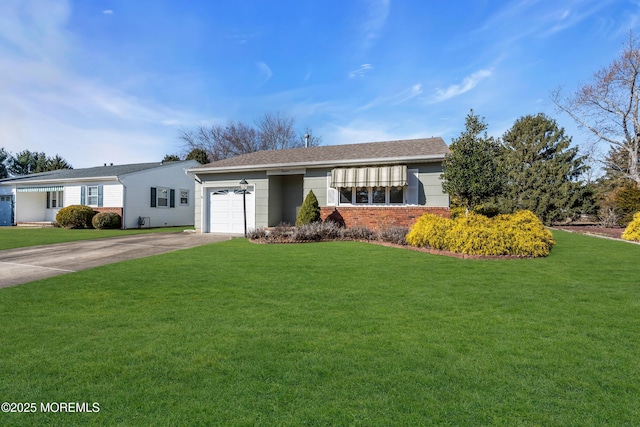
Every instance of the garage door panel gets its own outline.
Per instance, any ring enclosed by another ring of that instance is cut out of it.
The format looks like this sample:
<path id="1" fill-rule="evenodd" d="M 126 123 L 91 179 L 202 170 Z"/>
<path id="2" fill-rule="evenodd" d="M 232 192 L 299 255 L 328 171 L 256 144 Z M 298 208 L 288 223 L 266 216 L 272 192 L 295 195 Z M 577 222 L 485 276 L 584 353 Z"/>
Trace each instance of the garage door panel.
<path id="1" fill-rule="evenodd" d="M 242 234 L 244 231 L 244 220 L 243 195 L 230 189 L 218 190 L 210 192 L 210 232 L 225 233 L 233 233 Z M 247 227 L 251 229 L 255 228 L 255 197 L 253 192 L 247 192 L 246 196 L 247 216 Z"/>

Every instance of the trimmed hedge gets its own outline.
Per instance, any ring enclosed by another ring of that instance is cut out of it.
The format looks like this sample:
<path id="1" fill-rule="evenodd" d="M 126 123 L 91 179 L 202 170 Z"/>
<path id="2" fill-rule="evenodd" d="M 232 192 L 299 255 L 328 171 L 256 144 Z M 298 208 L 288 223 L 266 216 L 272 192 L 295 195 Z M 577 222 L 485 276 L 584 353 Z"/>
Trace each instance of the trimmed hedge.
<path id="1" fill-rule="evenodd" d="M 630 241 L 640 241 L 640 211 L 634 214 L 632 221 L 629 224 L 625 230 L 622 235 L 622 239 Z"/>
<path id="2" fill-rule="evenodd" d="M 475 213 L 459 216 L 454 219 L 443 218 L 432 214 L 426 214 L 419 218 L 406 238 L 408 244 L 418 247 L 427 247 L 435 249 L 470 255 L 480 255 L 495 256 L 506 255 L 528 257 L 538 257 L 547 256 L 555 242 L 550 231 L 545 229 L 541 221 L 531 211 L 520 211 L 514 214 L 504 214 L 491 218 Z"/>
<path id="3" fill-rule="evenodd" d="M 92 220 L 92 224 L 94 228 L 99 229 L 117 229 L 121 228 L 121 217 L 119 214 L 112 212 L 102 212 L 95 215 Z"/>
<path id="4" fill-rule="evenodd" d="M 92 218 L 97 214 L 91 207 L 83 205 L 70 205 L 59 210 L 56 216 L 56 221 L 60 227 L 71 229 L 77 229 L 92 228 Z"/>

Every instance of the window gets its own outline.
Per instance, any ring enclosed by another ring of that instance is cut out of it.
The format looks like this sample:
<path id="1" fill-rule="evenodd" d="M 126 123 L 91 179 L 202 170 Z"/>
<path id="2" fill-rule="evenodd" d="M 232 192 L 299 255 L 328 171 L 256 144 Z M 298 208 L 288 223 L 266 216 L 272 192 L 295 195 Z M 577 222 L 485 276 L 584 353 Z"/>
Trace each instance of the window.
<path id="1" fill-rule="evenodd" d="M 189 204 L 189 190 L 182 190 L 181 188 L 180 193 L 180 205 L 183 206 L 188 206 Z"/>
<path id="2" fill-rule="evenodd" d="M 151 187 L 151 194 L 150 207 L 165 207 L 174 208 L 176 203 L 176 190 L 162 187 Z M 188 190 L 183 190 L 187 192 L 187 203 L 188 201 Z"/>
<path id="3" fill-rule="evenodd" d="M 364 188 L 357 188 L 355 196 L 355 203 L 358 204 L 368 204 L 369 202 L 369 190 L 370 189 L 362 187 Z"/>
<path id="4" fill-rule="evenodd" d="M 59 191 L 54 191 L 56 192 L 48 192 L 47 195 L 47 209 L 52 208 L 59 208 L 63 206 L 63 192 Z"/>
<path id="5" fill-rule="evenodd" d="M 98 186 L 87 186 L 87 205 L 90 206 L 98 206 Z"/>
<path id="6" fill-rule="evenodd" d="M 389 203 L 392 204 L 400 204 L 404 202 L 404 194 L 403 187 L 390 187 L 389 190 Z"/>
<path id="7" fill-rule="evenodd" d="M 160 207 L 167 207 L 168 205 L 169 190 L 166 188 L 157 188 L 157 206 Z"/>
<path id="8" fill-rule="evenodd" d="M 366 205 L 374 204 L 378 205 L 393 204 L 403 204 L 405 187 L 399 186 L 394 187 L 360 187 L 356 188 L 350 187 L 346 187 L 338 188 L 340 196 L 339 204 L 354 204 L 359 205 L 368 204 Z"/>
<path id="9" fill-rule="evenodd" d="M 352 188 L 348 187 L 350 188 L 341 188 L 339 189 L 340 199 L 340 203 L 352 203 L 352 199 L 353 193 Z"/>

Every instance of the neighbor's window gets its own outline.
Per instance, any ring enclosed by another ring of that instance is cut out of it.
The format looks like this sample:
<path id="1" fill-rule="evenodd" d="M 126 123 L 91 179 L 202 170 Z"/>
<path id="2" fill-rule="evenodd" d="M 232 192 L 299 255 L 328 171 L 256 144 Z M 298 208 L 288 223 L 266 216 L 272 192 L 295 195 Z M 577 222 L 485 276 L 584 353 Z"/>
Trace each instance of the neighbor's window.
<path id="1" fill-rule="evenodd" d="M 169 190 L 166 188 L 162 188 L 158 187 L 157 190 L 157 206 L 160 207 L 166 207 L 168 206 L 169 194 Z"/>
<path id="2" fill-rule="evenodd" d="M 87 205 L 90 206 L 98 206 L 98 186 L 87 186 Z"/>
<path id="3" fill-rule="evenodd" d="M 180 205 L 181 205 L 185 206 L 189 204 L 189 190 L 182 190 L 181 188 L 180 193 Z"/>
<path id="4" fill-rule="evenodd" d="M 50 203 L 50 208 L 57 208 L 62 207 L 63 203 L 63 193 L 60 191 L 56 192 L 51 192 L 49 193 Z"/>

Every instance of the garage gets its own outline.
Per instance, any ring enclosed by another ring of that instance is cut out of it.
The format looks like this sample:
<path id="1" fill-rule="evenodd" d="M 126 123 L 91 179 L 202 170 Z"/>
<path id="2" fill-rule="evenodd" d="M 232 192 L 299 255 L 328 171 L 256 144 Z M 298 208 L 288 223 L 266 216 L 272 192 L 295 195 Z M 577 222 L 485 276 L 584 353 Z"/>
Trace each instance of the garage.
<path id="1" fill-rule="evenodd" d="M 13 195 L 0 195 L 0 226 L 9 226 L 13 225 L 13 213 L 14 209 L 13 200 Z"/>
<path id="2" fill-rule="evenodd" d="M 216 233 L 225 233 L 240 234 L 244 233 L 244 219 L 243 196 L 242 190 L 230 188 L 228 189 L 217 189 L 209 191 L 209 232 Z M 255 193 L 250 187 L 246 192 L 247 229 L 251 230 L 255 228 Z"/>

